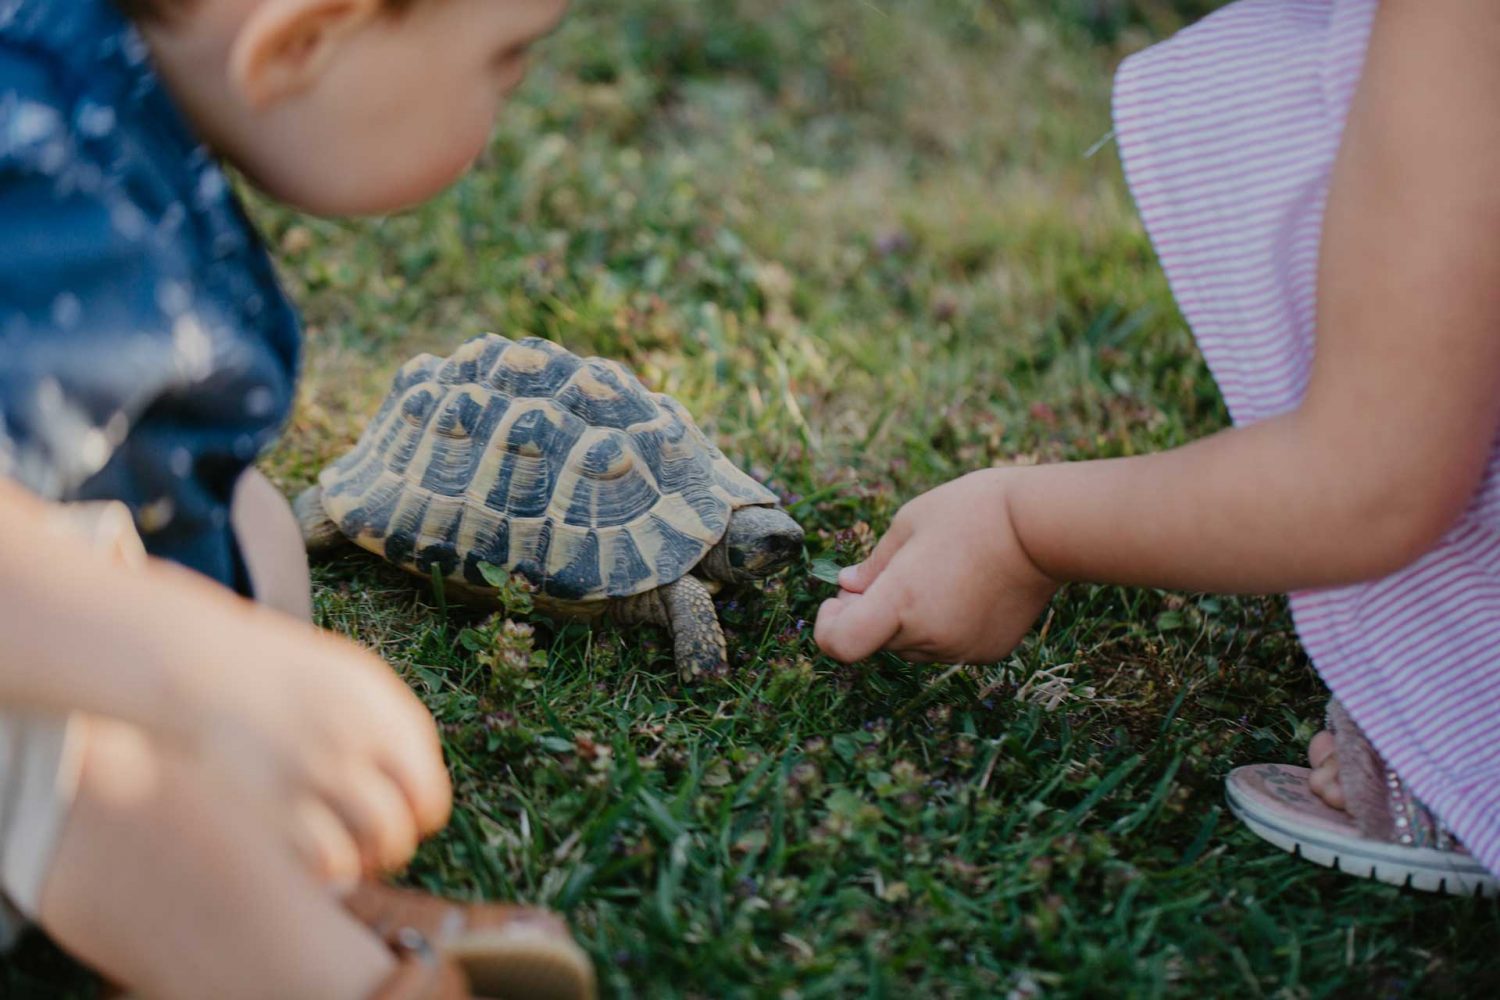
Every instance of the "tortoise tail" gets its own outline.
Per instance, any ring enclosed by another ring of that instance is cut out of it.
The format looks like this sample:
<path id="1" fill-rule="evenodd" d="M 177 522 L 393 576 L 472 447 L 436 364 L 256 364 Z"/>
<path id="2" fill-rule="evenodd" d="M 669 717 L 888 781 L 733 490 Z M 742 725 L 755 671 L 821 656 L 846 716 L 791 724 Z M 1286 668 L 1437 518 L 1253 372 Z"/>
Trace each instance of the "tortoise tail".
<path id="1" fill-rule="evenodd" d="M 702 581 L 688 574 L 662 589 L 662 599 L 667 612 L 669 629 L 673 637 L 675 658 L 682 681 L 689 682 L 701 674 L 727 669 L 727 653 L 725 640 L 712 597 Z"/>

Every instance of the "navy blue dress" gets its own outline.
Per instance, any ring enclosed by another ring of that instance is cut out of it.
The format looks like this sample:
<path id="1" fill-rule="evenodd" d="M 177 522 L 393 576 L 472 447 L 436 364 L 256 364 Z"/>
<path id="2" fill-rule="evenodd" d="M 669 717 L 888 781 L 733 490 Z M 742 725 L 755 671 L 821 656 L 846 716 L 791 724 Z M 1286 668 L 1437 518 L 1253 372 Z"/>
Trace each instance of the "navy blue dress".
<path id="1" fill-rule="evenodd" d="M 290 412 L 300 339 L 297 317 L 276 282 L 270 260 L 212 156 L 196 138 L 153 71 L 142 36 L 105 0 L 0 0 L 0 472 L 52 500 L 119 499 L 131 507 L 148 549 L 248 594 L 244 565 L 229 524 L 229 504 L 237 478 L 274 438 Z"/>

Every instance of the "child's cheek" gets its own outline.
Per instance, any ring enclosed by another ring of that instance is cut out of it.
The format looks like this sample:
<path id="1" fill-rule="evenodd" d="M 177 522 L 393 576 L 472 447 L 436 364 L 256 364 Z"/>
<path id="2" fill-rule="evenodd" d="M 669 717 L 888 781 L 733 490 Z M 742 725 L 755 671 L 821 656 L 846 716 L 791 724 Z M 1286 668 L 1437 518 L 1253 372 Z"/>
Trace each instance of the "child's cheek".
<path id="1" fill-rule="evenodd" d="M 453 122 L 445 133 L 434 138 L 425 155 L 415 164 L 407 183 L 394 199 L 403 205 L 410 206 L 426 201 L 447 188 L 468 172 L 487 146 L 494 122 L 494 109 L 476 110 Z"/>
<path id="2" fill-rule="evenodd" d="M 448 187 L 469 171 L 487 146 L 491 122 L 486 119 L 484 128 L 471 130 L 467 135 L 458 137 L 447 152 L 440 175 L 434 178 L 434 186 L 428 197 Z"/>

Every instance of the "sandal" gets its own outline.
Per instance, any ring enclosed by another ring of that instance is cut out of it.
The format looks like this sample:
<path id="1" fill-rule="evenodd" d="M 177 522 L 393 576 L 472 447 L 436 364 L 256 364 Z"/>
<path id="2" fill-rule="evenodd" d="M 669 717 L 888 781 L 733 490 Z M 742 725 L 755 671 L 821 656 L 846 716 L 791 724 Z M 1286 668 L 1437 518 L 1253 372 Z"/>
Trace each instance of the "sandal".
<path id="1" fill-rule="evenodd" d="M 397 968 L 388 975 L 370 996 L 369 1000 L 476 1000 L 463 971 L 454 961 L 437 954 L 426 940 L 413 930 L 386 942 L 398 960 Z M 141 996 L 106 980 L 99 985 L 98 1000 L 145 1000 Z"/>
<path id="2" fill-rule="evenodd" d="M 474 1000 L 467 980 L 456 963 L 437 956 L 426 943 L 413 941 L 411 950 L 401 956 L 399 965 L 374 993 L 369 1000 Z"/>
<path id="3" fill-rule="evenodd" d="M 597 991 L 592 961 L 575 942 L 567 926 L 559 917 L 543 909 L 509 904 L 459 904 L 424 893 L 365 882 L 344 901 L 351 913 L 396 949 L 408 952 L 426 947 L 461 969 L 476 995 L 501 1000 L 592 1000 Z"/>
<path id="4" fill-rule="evenodd" d="M 399 956 L 399 965 L 382 983 L 371 996 L 369 1000 L 475 1000 L 464 974 L 456 963 L 439 957 L 425 943 Z M 103 982 L 97 994 L 99 1000 L 139 1000 L 135 996 L 108 982 Z"/>
<path id="5" fill-rule="evenodd" d="M 371 1000 L 591 1000 L 595 995 L 595 975 L 590 959 L 574 942 L 566 925 L 558 916 L 538 908 L 501 904 L 460 904 L 419 892 L 363 882 L 344 902 L 351 914 L 380 936 L 398 959 L 398 965 L 372 994 Z M 106 984 L 99 995 L 108 1000 L 133 1000 L 134 995 Z"/>
<path id="6" fill-rule="evenodd" d="M 1326 723 L 1333 734 L 1347 811 L 1334 809 L 1317 797 L 1309 786 L 1310 768 L 1273 764 L 1246 765 L 1231 771 L 1225 786 L 1230 809 L 1255 835 L 1317 864 L 1391 884 L 1462 896 L 1500 894 L 1500 882 L 1472 857 L 1446 826 L 1413 795 L 1394 771 L 1388 767 L 1337 700 L 1329 700 Z"/>

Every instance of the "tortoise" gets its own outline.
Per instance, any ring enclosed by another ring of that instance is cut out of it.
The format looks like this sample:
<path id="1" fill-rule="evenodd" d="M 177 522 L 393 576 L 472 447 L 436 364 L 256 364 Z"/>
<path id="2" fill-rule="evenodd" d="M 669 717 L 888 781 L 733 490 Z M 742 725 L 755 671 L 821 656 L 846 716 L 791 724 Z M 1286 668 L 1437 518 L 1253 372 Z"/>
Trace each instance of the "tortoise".
<path id="1" fill-rule="evenodd" d="M 516 573 L 534 585 L 537 611 L 556 619 L 663 625 L 672 634 L 675 662 L 684 681 L 727 664 L 725 641 L 712 598 L 719 586 L 764 579 L 790 564 L 802 552 L 803 532 L 772 491 L 730 463 L 674 398 L 648 390 L 617 361 L 577 356 L 548 340 L 487 335 L 466 342 L 446 359 L 423 353 L 401 368 L 384 403 L 353 449 L 326 468 L 294 504 L 309 553 L 320 554 L 349 540 L 413 574 L 443 577 L 445 590 L 468 602 L 496 601 L 495 579 Z"/>

